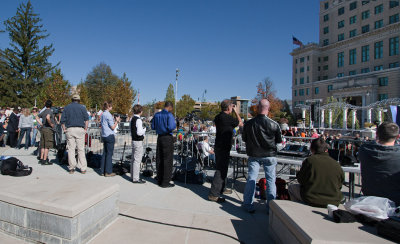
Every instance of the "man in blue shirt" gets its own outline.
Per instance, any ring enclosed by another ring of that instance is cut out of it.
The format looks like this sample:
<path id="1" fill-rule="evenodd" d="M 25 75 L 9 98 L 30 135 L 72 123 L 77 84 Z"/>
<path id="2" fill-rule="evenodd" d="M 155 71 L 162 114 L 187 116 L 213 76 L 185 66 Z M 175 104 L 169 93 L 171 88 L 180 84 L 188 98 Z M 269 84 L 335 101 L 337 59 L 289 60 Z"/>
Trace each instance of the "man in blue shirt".
<path id="1" fill-rule="evenodd" d="M 173 156 L 174 144 L 173 140 L 172 131 L 176 129 L 176 124 L 175 119 L 171 112 L 173 108 L 172 102 L 166 100 L 165 105 L 163 110 L 155 114 L 151 122 L 151 126 L 154 131 L 155 129 L 158 136 L 157 141 L 156 157 L 157 173 L 157 177 L 158 185 L 163 188 L 174 187 L 174 184 L 171 184 L 170 181 L 172 177 Z"/>

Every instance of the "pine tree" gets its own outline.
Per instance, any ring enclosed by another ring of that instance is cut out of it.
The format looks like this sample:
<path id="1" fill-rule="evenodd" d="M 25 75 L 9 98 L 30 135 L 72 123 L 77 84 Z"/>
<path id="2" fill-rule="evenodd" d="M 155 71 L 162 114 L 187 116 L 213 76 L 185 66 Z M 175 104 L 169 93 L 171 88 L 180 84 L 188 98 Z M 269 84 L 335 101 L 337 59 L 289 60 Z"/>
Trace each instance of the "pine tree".
<path id="1" fill-rule="evenodd" d="M 173 85 L 170 83 L 167 90 L 165 100 L 163 101 L 169 101 L 173 103 L 175 102 L 175 94 Z"/>
<path id="2" fill-rule="evenodd" d="M 53 45 L 46 45 L 41 48 L 38 43 L 49 36 L 43 28 L 43 24 L 40 24 L 41 20 L 33 11 L 32 3 L 29 0 L 26 4 L 22 3 L 18 8 L 15 16 L 5 21 L 5 29 L 8 33 L 10 38 L 10 47 L 0 51 L 0 95 L 2 98 L 1 105 L 16 106 L 31 106 L 39 92 L 46 75 L 56 67 L 49 63 L 48 59 L 54 51 Z"/>

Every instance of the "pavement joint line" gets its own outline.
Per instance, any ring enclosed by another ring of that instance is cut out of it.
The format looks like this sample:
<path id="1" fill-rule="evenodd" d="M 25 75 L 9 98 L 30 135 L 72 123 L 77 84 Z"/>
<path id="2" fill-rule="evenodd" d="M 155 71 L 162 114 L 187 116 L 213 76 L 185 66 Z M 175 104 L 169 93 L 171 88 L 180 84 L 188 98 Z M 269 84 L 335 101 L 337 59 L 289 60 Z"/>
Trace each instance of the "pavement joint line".
<path id="1" fill-rule="evenodd" d="M 246 244 L 237 238 L 227 234 L 220 232 L 212 230 L 196 227 L 190 226 L 186 226 L 173 224 L 162 222 L 146 219 L 136 217 L 124 214 L 119 213 L 119 215 L 124 217 L 146 222 L 163 225 L 180 228 L 190 229 L 209 232 L 221 235 L 232 239 L 242 244 Z"/>

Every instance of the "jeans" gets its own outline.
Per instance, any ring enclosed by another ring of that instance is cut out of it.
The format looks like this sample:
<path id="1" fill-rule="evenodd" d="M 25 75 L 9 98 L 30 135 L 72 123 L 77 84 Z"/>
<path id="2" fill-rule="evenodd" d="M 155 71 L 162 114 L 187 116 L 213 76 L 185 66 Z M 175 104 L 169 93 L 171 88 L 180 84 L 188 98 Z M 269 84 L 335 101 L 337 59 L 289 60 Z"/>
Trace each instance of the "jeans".
<path id="1" fill-rule="evenodd" d="M 20 134 L 18 139 L 17 148 L 20 148 L 21 143 L 24 136 L 24 134 L 26 134 L 25 137 L 25 149 L 28 149 L 30 141 L 30 136 L 31 128 L 21 128 L 20 130 Z"/>
<path id="2" fill-rule="evenodd" d="M 259 171 L 260 165 L 263 165 L 265 174 L 266 181 L 266 185 L 267 191 L 266 189 L 267 202 L 266 207 L 269 212 L 269 201 L 276 198 L 276 187 L 275 183 L 276 179 L 276 169 L 277 159 L 274 157 L 249 157 L 248 162 L 248 179 L 245 187 L 244 196 L 244 201 L 243 206 L 248 210 L 254 210 L 254 206 L 253 202 L 254 198 L 256 183 Z"/>
<path id="3" fill-rule="evenodd" d="M 114 152 L 115 137 L 114 135 L 110 135 L 107 137 L 102 137 L 104 148 L 102 156 L 101 163 L 100 171 L 101 173 L 110 174 L 112 173 L 113 166 L 112 162 L 113 150 Z"/>
<path id="4" fill-rule="evenodd" d="M 34 128 L 32 129 L 33 133 L 31 140 L 31 146 L 34 146 L 32 147 L 36 146 L 36 139 L 38 131 L 38 129 L 36 128 Z"/>

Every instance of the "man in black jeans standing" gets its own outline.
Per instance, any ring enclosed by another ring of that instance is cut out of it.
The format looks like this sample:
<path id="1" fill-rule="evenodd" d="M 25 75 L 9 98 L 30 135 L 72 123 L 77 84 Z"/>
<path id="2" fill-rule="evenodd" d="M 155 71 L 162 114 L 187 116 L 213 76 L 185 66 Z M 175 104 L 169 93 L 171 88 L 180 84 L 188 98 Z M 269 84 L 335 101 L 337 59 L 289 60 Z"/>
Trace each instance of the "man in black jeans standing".
<path id="1" fill-rule="evenodd" d="M 172 131 L 176 129 L 176 124 L 175 119 L 171 112 L 173 108 L 172 102 L 166 101 L 165 105 L 163 110 L 155 114 L 151 122 L 151 126 L 154 131 L 155 129 L 158 136 L 157 141 L 156 157 L 157 171 L 157 177 L 158 185 L 164 188 L 173 187 L 176 185 L 169 183 L 172 177 L 173 157 L 174 144 L 173 140 Z"/>
<path id="2" fill-rule="evenodd" d="M 221 112 L 215 117 L 214 121 L 216 125 L 215 155 L 216 159 L 216 171 L 212 183 L 210 191 L 208 198 L 211 201 L 222 203 L 226 199 L 220 196 L 223 192 L 225 187 L 225 180 L 226 180 L 229 163 L 229 159 L 231 147 L 232 143 L 233 131 L 236 126 L 243 126 L 239 113 L 236 111 L 236 107 L 233 105 L 231 100 L 224 100 L 221 104 Z M 235 118 L 230 115 L 233 112 L 236 118 Z"/>

